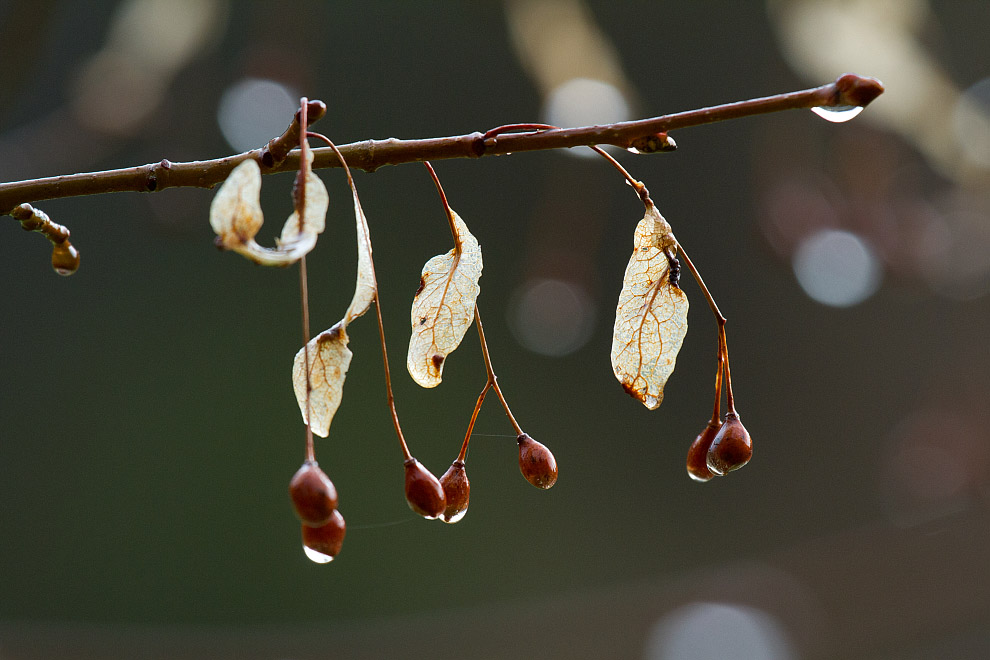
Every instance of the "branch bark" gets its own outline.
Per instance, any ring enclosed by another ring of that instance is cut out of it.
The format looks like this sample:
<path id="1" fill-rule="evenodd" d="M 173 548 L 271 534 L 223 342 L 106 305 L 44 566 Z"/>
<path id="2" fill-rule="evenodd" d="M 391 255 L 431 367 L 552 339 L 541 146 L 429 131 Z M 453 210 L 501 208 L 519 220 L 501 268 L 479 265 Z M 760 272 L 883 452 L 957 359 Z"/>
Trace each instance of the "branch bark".
<path id="1" fill-rule="evenodd" d="M 382 166 L 454 158 L 475 158 L 521 152 L 595 145 L 611 145 L 625 149 L 650 143 L 650 138 L 677 129 L 783 110 L 817 107 L 866 106 L 884 91 L 879 80 L 846 73 L 833 82 L 814 88 L 639 120 L 603 125 L 502 134 L 487 138 L 480 132 L 448 137 L 406 140 L 395 139 L 367 140 L 339 146 L 339 150 L 350 167 L 371 172 Z M 178 163 L 168 161 L 121 169 L 58 176 L 0 184 L 0 215 L 10 214 L 19 204 L 41 200 L 116 192 L 152 192 L 171 187 L 195 187 L 210 188 L 226 179 L 232 169 L 246 158 L 257 159 L 263 174 L 298 170 L 299 149 L 288 151 L 284 146 L 293 144 L 292 136 L 298 139 L 298 113 L 286 133 L 262 148 L 218 159 Z M 330 148 L 316 148 L 313 168 L 340 167 L 340 162 Z M 310 108 L 311 116 L 321 116 L 322 102 Z"/>

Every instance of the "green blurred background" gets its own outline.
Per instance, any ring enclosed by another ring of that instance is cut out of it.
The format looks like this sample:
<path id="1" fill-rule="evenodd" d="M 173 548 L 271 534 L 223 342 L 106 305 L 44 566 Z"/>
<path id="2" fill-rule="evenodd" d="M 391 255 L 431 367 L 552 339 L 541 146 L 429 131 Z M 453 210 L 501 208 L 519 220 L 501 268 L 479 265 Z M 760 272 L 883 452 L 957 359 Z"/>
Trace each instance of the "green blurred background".
<path id="1" fill-rule="evenodd" d="M 888 91 L 852 123 L 831 124 L 803 110 L 681 130 L 676 154 L 618 157 L 650 190 L 726 314 L 737 403 L 756 446 L 750 466 L 702 486 L 685 476 L 684 453 L 710 415 L 716 330 L 698 289 L 688 281 L 691 327 L 661 408 L 651 413 L 621 391 L 607 358 L 615 303 L 641 205 L 607 163 L 566 152 L 435 162 L 451 203 L 481 240 L 486 264 L 479 301 L 499 381 L 523 429 L 555 451 L 561 478 L 549 492 L 536 491 L 519 476 L 513 432 L 493 396 L 481 413 L 468 464 L 473 498 L 467 518 L 453 526 L 416 519 L 402 495 L 402 462 L 385 405 L 380 349 L 371 316 L 351 326 L 353 358 L 342 407 L 316 456 L 337 486 L 349 533 L 338 560 L 321 567 L 306 560 L 285 488 L 303 457 L 304 434 L 288 376 L 301 337 L 297 271 L 263 269 L 213 248 L 207 212 L 213 191 L 188 189 L 58 200 L 37 205 L 71 230 L 83 264 L 68 280 L 51 272 L 47 242 L 0 217 L 0 658 L 274 658 L 984 658 L 990 656 L 990 459 L 986 336 L 990 323 L 990 69 L 986 49 L 990 5 L 980 0 L 941 3 L 822 0 L 699 3 L 514 0 L 507 2 L 73 2 L 0 1 L 0 181 L 224 155 L 263 144 L 286 126 L 299 95 L 326 100 L 329 113 L 317 126 L 339 144 L 368 138 L 441 136 L 531 120 L 576 125 L 644 117 L 823 84 L 848 70 L 882 79 Z M 425 169 L 411 165 L 355 174 L 372 233 L 400 417 L 413 453 L 437 475 L 454 459 L 485 373 L 477 340 L 470 332 L 434 391 L 417 388 L 403 370 L 409 307 L 423 262 L 451 246 L 447 225 Z M 352 294 L 355 232 L 344 177 L 335 170 L 321 172 L 332 196 L 328 225 L 309 265 L 314 332 L 339 320 Z M 265 179 L 263 243 L 270 245 L 290 207 L 291 174 Z"/>

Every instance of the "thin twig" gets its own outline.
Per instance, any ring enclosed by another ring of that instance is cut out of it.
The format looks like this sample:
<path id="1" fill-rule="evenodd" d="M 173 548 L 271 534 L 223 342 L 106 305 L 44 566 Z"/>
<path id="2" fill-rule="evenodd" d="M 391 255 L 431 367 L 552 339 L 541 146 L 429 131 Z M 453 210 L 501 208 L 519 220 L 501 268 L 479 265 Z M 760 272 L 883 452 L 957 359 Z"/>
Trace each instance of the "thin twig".
<path id="1" fill-rule="evenodd" d="M 338 149 L 350 167 L 370 171 L 386 165 L 454 158 L 472 158 L 521 152 L 587 146 L 594 144 L 615 146 L 626 149 L 648 137 L 678 129 L 783 110 L 821 106 L 866 105 L 883 92 L 883 85 L 875 79 L 847 73 L 833 82 L 815 88 L 639 120 L 602 125 L 507 134 L 488 137 L 479 132 L 456 136 L 411 140 L 366 140 L 342 146 Z M 0 184 L 0 214 L 7 214 L 20 203 L 49 199 L 115 192 L 150 192 L 172 187 L 193 187 L 210 188 L 225 179 L 236 165 L 249 157 L 258 160 L 263 173 L 298 170 L 300 151 L 292 150 L 279 164 L 271 144 L 265 148 L 217 159 L 182 163 L 161 162 L 123 169 L 58 176 Z M 330 149 L 314 149 L 314 168 L 340 167 L 340 161 Z"/>

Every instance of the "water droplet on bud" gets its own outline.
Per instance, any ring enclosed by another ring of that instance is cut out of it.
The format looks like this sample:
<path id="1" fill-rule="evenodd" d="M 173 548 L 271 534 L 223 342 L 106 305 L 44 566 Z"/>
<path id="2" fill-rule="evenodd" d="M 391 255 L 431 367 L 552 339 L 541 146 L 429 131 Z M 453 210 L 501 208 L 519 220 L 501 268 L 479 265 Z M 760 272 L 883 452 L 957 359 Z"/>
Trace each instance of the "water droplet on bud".
<path id="1" fill-rule="evenodd" d="M 522 475 L 533 485 L 542 489 L 550 489 L 557 480 L 558 472 L 554 456 L 547 447 L 531 438 L 528 434 L 523 433 L 517 437 L 519 452 L 519 464 Z"/>
<path id="2" fill-rule="evenodd" d="M 752 457 L 752 443 L 750 435 L 735 413 L 728 413 L 723 423 L 714 438 L 708 451 L 706 464 L 709 470 L 716 475 L 721 476 L 744 466 Z"/>
<path id="3" fill-rule="evenodd" d="M 440 519 L 447 523 L 456 523 L 464 517 L 469 506 L 470 486 L 466 473 L 464 461 L 456 460 L 439 480 L 444 492 L 446 507 Z"/>
<path id="4" fill-rule="evenodd" d="M 301 527 L 304 552 L 311 561 L 322 564 L 332 561 L 340 552 L 346 532 L 346 524 L 342 515 L 335 510 L 326 524 L 316 527 L 310 526 L 303 523 Z"/>
<path id="5" fill-rule="evenodd" d="M 709 449 L 720 427 L 718 421 L 710 421 L 704 430 L 698 435 L 689 448 L 686 461 L 687 473 L 692 480 L 699 482 L 707 482 L 715 476 L 709 469 L 707 465 L 707 457 Z"/>
<path id="6" fill-rule="evenodd" d="M 297 516 L 306 524 L 313 527 L 318 527 L 328 522 L 336 509 L 338 502 L 337 492 L 333 484 L 327 476 L 318 466 L 317 462 L 306 460 L 291 479 L 289 487 L 289 493 Z"/>
<path id="7" fill-rule="evenodd" d="M 63 276 L 69 276 L 76 272 L 80 263 L 80 256 L 78 250 L 66 240 L 63 243 L 54 245 L 52 253 L 52 266 L 56 273 Z"/>
<path id="8" fill-rule="evenodd" d="M 436 519 L 445 511 L 446 505 L 444 490 L 437 478 L 424 467 L 415 458 L 411 458 L 404 463 L 405 469 L 405 493 L 408 504 L 413 511 L 427 519 Z"/>
<path id="9" fill-rule="evenodd" d="M 864 110 L 864 106 L 848 105 L 840 106 L 820 106 L 812 107 L 811 111 L 826 120 L 835 123 L 840 123 L 848 121 L 860 114 Z"/>

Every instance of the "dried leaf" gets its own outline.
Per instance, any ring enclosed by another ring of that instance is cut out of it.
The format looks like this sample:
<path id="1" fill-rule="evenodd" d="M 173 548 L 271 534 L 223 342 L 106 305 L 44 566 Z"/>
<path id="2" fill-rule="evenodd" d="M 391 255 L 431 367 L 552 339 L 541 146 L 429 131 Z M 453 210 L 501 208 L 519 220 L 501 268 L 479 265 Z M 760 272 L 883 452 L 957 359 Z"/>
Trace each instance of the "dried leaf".
<path id="1" fill-rule="evenodd" d="M 331 328 L 310 341 L 305 351 L 301 349 L 295 356 L 293 367 L 293 387 L 304 422 L 310 421 L 306 415 L 307 404 L 306 376 L 304 372 L 305 354 L 309 354 L 309 408 L 312 418 L 311 428 L 316 435 L 327 437 L 332 419 L 340 405 L 345 377 L 353 354 L 347 347 L 349 341 L 346 330 L 351 321 L 365 313 L 376 297 L 377 290 L 372 258 L 372 250 L 368 225 L 354 184 L 348 172 L 348 178 L 353 195 L 357 238 L 358 263 L 354 294 L 343 319 Z M 310 205 L 309 196 L 313 184 L 307 179 L 306 190 L 308 216 Z M 325 216 L 326 205 L 321 209 Z"/>
<path id="2" fill-rule="evenodd" d="M 319 177 L 309 171 L 306 177 L 305 212 L 301 222 L 298 212 L 294 211 L 285 224 L 277 248 L 263 248 L 254 239 L 263 224 L 263 215 L 260 203 L 261 175 L 257 162 L 252 159 L 247 159 L 235 167 L 219 189 L 211 205 L 210 222 L 218 237 L 218 244 L 224 248 L 234 251 L 259 264 L 273 266 L 288 266 L 313 249 L 319 235 L 324 229 L 329 200 L 326 189 Z"/>
<path id="3" fill-rule="evenodd" d="M 210 222 L 222 245 L 227 249 L 236 250 L 242 245 L 251 243 L 263 224 L 263 215 L 260 203 L 261 175 L 259 165 L 252 159 L 247 159 L 234 168 L 217 192 L 211 204 Z"/>
<path id="4" fill-rule="evenodd" d="M 293 262 L 310 252 L 315 246 L 318 235 L 324 231 L 329 199 L 327 190 L 319 177 L 309 169 L 306 176 L 304 214 L 301 221 L 298 210 L 294 211 L 286 221 L 278 242 L 279 248 Z M 309 160 L 313 161 L 313 153 L 309 150 Z"/>
<path id="5" fill-rule="evenodd" d="M 344 381 L 353 354 L 347 346 L 349 341 L 343 321 L 312 339 L 304 349 L 300 349 L 294 358 L 292 378 L 294 390 L 304 422 L 309 422 L 306 407 L 306 371 L 308 371 L 310 390 L 309 404 L 312 432 L 322 437 L 327 437 L 332 419 L 340 405 Z M 307 352 L 309 360 L 309 369 L 304 368 Z"/>
<path id="6" fill-rule="evenodd" d="M 435 256 L 427 262 L 422 271 L 420 285 L 412 304 L 411 317 L 412 330 L 407 359 L 407 368 L 413 379 L 421 386 L 429 388 L 437 386 L 441 381 L 443 366 L 447 356 L 456 349 L 473 320 L 475 303 L 480 292 L 478 282 L 482 273 L 483 263 L 480 245 L 459 216 L 450 210 L 453 219 L 456 247 L 446 254 Z"/>
<path id="7" fill-rule="evenodd" d="M 376 281 L 372 263 L 372 249 L 368 225 L 356 189 L 352 188 L 357 236 L 358 264 L 354 295 L 343 320 L 345 326 L 354 319 L 362 315 L 367 311 L 374 300 L 377 292 Z"/>
<path id="8" fill-rule="evenodd" d="M 662 403 L 664 385 L 674 369 L 676 359 L 687 330 L 688 301 L 684 293 L 671 278 L 671 263 L 676 261 L 677 243 L 668 224 L 650 201 L 644 216 L 637 226 L 634 237 L 634 250 L 626 269 L 617 307 L 611 354 L 611 361 L 615 375 L 626 391 L 652 411 Z"/>

